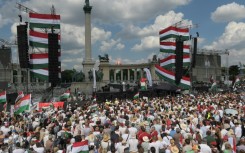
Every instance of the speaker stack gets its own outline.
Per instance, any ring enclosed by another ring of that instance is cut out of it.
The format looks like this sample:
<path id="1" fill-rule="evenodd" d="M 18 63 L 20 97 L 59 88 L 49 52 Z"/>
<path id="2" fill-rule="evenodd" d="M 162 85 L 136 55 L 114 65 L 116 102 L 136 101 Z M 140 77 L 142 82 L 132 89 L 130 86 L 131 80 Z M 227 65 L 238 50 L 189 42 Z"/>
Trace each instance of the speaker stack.
<path id="1" fill-rule="evenodd" d="M 176 41 L 176 49 L 175 64 L 175 83 L 178 85 L 180 83 L 183 73 L 183 41 L 177 40 Z"/>
<path id="2" fill-rule="evenodd" d="M 49 65 L 48 63 L 49 75 L 49 82 L 50 82 L 52 87 L 54 87 L 60 83 L 59 72 L 60 74 L 60 67 L 59 56 L 60 54 L 59 49 L 58 34 L 53 33 L 49 33 L 48 36 L 48 57 Z"/>
<path id="3" fill-rule="evenodd" d="M 23 68 L 28 68 L 29 66 L 29 62 L 28 45 L 27 29 L 27 25 L 18 25 L 17 28 L 17 37 L 18 49 L 19 59 L 20 67 Z"/>

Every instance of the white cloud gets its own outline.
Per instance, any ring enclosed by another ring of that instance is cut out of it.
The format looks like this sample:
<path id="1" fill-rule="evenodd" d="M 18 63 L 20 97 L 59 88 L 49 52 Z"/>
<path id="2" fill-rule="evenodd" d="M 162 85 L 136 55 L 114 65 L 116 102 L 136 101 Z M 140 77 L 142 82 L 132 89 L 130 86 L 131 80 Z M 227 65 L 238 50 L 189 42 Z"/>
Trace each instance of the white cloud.
<path id="1" fill-rule="evenodd" d="M 129 33 L 133 33 L 136 36 L 141 37 L 141 41 L 140 44 L 137 44 L 132 47 L 132 50 L 135 51 L 142 51 L 148 49 L 148 50 L 151 49 L 151 50 L 159 48 L 159 30 L 167 27 L 180 21 L 181 21 L 181 25 L 185 26 L 189 26 L 192 25 L 192 21 L 188 20 L 184 20 L 183 17 L 184 17 L 183 13 L 175 13 L 174 11 L 170 11 L 164 15 L 160 15 L 156 17 L 155 21 L 153 24 L 142 28 L 131 25 L 131 29 L 130 27 L 127 32 L 126 31 L 126 29 L 124 29 L 124 32 Z"/>
<path id="2" fill-rule="evenodd" d="M 104 41 L 101 42 L 100 50 L 103 52 L 107 52 L 107 51 L 112 49 L 115 50 L 120 50 L 124 48 L 126 46 L 120 42 L 120 39 L 117 40 L 111 39 L 110 40 Z"/>
<path id="3" fill-rule="evenodd" d="M 148 49 L 153 49 L 159 47 L 159 37 L 151 36 L 146 37 L 142 38 L 140 44 L 135 44 L 137 45 L 133 46 L 132 50 L 135 51 L 140 51 Z"/>
<path id="4" fill-rule="evenodd" d="M 228 49 L 230 52 L 229 58 L 230 60 L 229 64 L 236 64 L 240 61 L 244 61 L 245 49 L 245 42 L 244 44 L 245 36 L 245 23 L 243 22 L 230 22 L 226 27 L 224 33 L 215 41 L 211 44 L 206 46 L 203 46 L 208 49 L 214 49 L 223 50 Z"/>
<path id="5" fill-rule="evenodd" d="M 240 5 L 235 2 L 232 3 L 224 5 L 221 6 L 216 9 L 211 15 L 211 19 L 216 22 L 223 22 L 236 21 L 242 19 L 244 19 L 245 18 L 244 13 L 245 15 L 245 7 L 244 5 Z"/>
<path id="6" fill-rule="evenodd" d="M 166 12 L 179 6 L 187 5 L 191 0 L 171 0 L 173 1 L 165 0 L 153 0 L 155 1 L 147 0 L 122 0 L 118 1 L 112 0 L 101 0 L 97 1 L 92 1 L 92 5 L 94 6 L 94 12 L 96 19 L 100 21 L 100 22 L 109 23 L 119 23 L 144 22 L 150 18 L 151 18 L 155 16 L 161 12 Z M 108 13 L 110 16 L 110 18 L 108 18 Z"/>
<path id="7" fill-rule="evenodd" d="M 146 26 L 142 28 L 135 26 L 131 24 L 126 26 L 122 31 L 122 37 L 140 37 L 154 35 L 158 35 L 158 32 L 162 29 L 174 24 L 181 21 L 181 25 L 192 25 L 192 21 L 184 19 L 183 20 L 184 14 L 182 13 L 175 13 L 174 11 L 170 11 L 166 13 L 167 14 L 157 16 L 153 24 L 151 25 Z M 126 36 L 123 36 L 124 35 Z"/>

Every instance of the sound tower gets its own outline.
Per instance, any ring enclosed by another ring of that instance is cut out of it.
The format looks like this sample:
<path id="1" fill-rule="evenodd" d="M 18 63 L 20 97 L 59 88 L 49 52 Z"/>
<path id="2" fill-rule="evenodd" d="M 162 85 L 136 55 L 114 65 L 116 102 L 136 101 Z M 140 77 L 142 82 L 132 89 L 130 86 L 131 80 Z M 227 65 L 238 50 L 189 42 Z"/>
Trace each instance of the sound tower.
<path id="1" fill-rule="evenodd" d="M 194 40 L 193 52 L 192 57 L 192 68 L 194 68 L 196 64 L 196 60 L 197 48 L 197 37 L 196 37 L 192 40 Z"/>
<path id="2" fill-rule="evenodd" d="M 176 53 L 175 60 L 175 83 L 178 85 L 180 83 L 183 73 L 183 41 L 179 40 L 176 40 L 176 48 L 175 55 Z"/>
<path id="3" fill-rule="evenodd" d="M 18 25 L 17 28 L 17 37 L 18 49 L 19 59 L 20 67 L 23 68 L 28 68 L 29 66 L 29 61 L 28 46 L 27 29 L 27 25 Z"/>
<path id="4" fill-rule="evenodd" d="M 48 35 L 48 57 L 49 65 L 48 63 L 49 75 L 49 82 L 50 82 L 52 87 L 54 87 L 60 83 L 59 73 L 60 71 L 59 54 L 59 47 L 58 38 L 58 34 L 50 33 Z"/>

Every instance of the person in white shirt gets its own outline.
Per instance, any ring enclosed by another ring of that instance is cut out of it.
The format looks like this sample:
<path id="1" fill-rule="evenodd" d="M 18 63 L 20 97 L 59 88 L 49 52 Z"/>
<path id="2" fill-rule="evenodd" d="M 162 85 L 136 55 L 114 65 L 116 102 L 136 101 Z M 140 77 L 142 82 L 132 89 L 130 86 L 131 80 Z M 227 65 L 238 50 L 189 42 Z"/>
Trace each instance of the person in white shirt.
<path id="1" fill-rule="evenodd" d="M 117 146 L 117 152 L 120 153 L 124 153 L 124 150 L 129 147 L 129 146 L 125 140 L 121 140 L 123 141 Z"/>
<path id="2" fill-rule="evenodd" d="M 138 152 L 138 148 L 137 147 L 139 142 L 138 141 L 136 138 L 136 135 L 134 134 L 132 135 L 131 136 L 131 137 L 128 142 L 130 151 L 130 153 L 137 153 Z"/>
<path id="3" fill-rule="evenodd" d="M 242 135 L 242 129 L 238 122 L 236 122 L 235 125 L 235 130 L 236 142 L 238 143 Z"/>
<path id="4" fill-rule="evenodd" d="M 154 147 L 155 149 L 155 153 L 159 153 L 159 149 L 162 147 L 163 149 L 163 145 L 161 143 L 157 142 L 157 138 L 155 136 L 154 138 L 153 136 L 152 141 L 149 145 L 149 151 L 151 147 Z"/>
<path id="5" fill-rule="evenodd" d="M 136 135 L 137 131 L 138 131 L 136 127 L 135 129 L 135 123 L 129 124 L 130 127 L 128 128 L 130 136 L 131 135 L 134 135 L 132 134 Z"/>
<path id="6" fill-rule="evenodd" d="M 18 141 L 16 144 L 16 148 L 14 149 L 12 153 L 24 153 L 26 151 L 22 148 L 20 148 L 20 143 Z"/>
<path id="7" fill-rule="evenodd" d="M 212 151 L 210 147 L 206 144 L 199 144 L 200 148 L 200 153 L 212 153 Z"/>

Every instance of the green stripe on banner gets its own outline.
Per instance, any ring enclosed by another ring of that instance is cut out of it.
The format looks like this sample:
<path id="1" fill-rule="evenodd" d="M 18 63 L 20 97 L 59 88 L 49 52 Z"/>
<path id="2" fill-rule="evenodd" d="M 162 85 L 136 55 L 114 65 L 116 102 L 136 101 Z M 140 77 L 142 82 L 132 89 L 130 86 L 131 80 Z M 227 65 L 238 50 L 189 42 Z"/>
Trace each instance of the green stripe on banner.
<path id="1" fill-rule="evenodd" d="M 31 71 L 30 72 L 31 76 L 35 78 L 38 78 L 45 81 L 46 79 L 48 82 L 49 77 L 41 74 L 35 73 Z"/>
<path id="2" fill-rule="evenodd" d="M 48 44 L 45 44 L 37 42 L 29 41 L 29 45 L 33 47 L 40 48 L 48 48 Z M 59 50 L 60 48 L 60 44 L 58 48 Z"/>
<path id="3" fill-rule="evenodd" d="M 160 41 L 161 41 L 171 38 L 175 38 L 176 39 L 180 37 L 179 35 L 171 34 L 167 35 L 162 37 L 160 37 Z M 184 41 L 189 40 L 189 36 L 181 36 L 181 40 Z"/>
<path id="4" fill-rule="evenodd" d="M 170 79 L 162 75 L 156 71 L 154 72 L 161 78 L 176 86 L 181 87 L 181 88 L 186 90 L 190 89 L 190 86 L 189 86 L 185 84 L 181 83 L 178 85 L 175 84 L 175 80 Z"/>
<path id="5" fill-rule="evenodd" d="M 160 49 L 160 52 L 166 53 L 170 53 L 175 54 L 175 50 L 169 49 Z M 189 55 L 190 53 L 183 52 L 183 55 Z"/>
<path id="6" fill-rule="evenodd" d="M 31 69 L 44 69 L 48 68 L 48 63 L 46 64 L 32 64 L 30 65 Z"/>
<path id="7" fill-rule="evenodd" d="M 55 29 L 60 29 L 60 24 L 49 24 L 35 23 L 31 23 L 29 24 L 30 28 L 30 29 L 37 28 L 44 28 L 45 29 L 46 28 L 51 29 L 53 27 Z"/>
<path id="8" fill-rule="evenodd" d="M 170 69 L 174 67 L 175 67 L 175 63 L 172 63 L 164 66 L 160 66 L 166 69 Z M 190 62 L 183 62 L 183 67 L 189 67 L 190 66 Z"/>
<path id="9" fill-rule="evenodd" d="M 0 99 L 0 103 L 5 103 L 6 101 L 6 99 Z"/>

